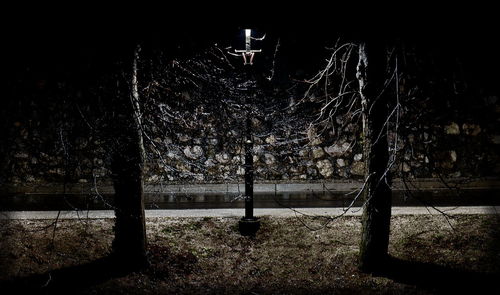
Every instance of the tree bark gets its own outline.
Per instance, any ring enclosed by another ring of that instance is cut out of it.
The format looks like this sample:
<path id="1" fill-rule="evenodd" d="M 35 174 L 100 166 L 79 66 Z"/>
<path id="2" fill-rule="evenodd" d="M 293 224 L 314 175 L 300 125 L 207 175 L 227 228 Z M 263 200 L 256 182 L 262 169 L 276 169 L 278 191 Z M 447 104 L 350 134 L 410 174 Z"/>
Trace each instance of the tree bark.
<path id="1" fill-rule="evenodd" d="M 119 95 L 119 105 L 115 106 L 117 113 L 117 121 L 116 138 L 112 154 L 111 165 L 115 194 L 115 238 L 112 245 L 113 253 L 119 260 L 120 264 L 134 268 L 139 268 L 147 265 L 146 246 L 146 236 L 143 189 L 143 181 L 144 151 L 139 103 L 139 95 L 137 83 L 137 65 L 140 49 L 138 45 L 134 52 L 131 81 L 118 81 Z"/>
<path id="2" fill-rule="evenodd" d="M 365 172 L 367 181 L 363 195 L 365 203 L 363 208 L 362 225 L 359 259 L 359 267 L 362 272 L 373 272 L 379 270 L 383 267 L 388 257 L 388 250 L 392 199 L 390 185 L 390 178 L 388 169 L 389 153 L 386 133 L 384 127 L 388 113 L 388 95 L 384 94 L 384 90 L 386 63 L 386 56 L 384 47 L 373 42 L 359 44 L 359 60 L 357 68 L 357 76 L 359 83 L 359 89 L 362 102 L 363 134 L 363 142 L 365 161 Z"/>

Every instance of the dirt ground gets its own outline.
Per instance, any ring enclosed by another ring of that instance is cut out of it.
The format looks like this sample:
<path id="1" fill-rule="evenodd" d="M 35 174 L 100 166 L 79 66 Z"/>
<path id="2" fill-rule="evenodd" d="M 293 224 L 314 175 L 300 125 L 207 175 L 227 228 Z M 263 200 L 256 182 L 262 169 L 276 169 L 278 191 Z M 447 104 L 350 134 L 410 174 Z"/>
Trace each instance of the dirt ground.
<path id="1" fill-rule="evenodd" d="M 55 276 L 63 272 L 72 283 L 61 293 L 70 294 L 304 294 L 414 294 L 462 293 L 495 287 L 500 277 L 500 217 L 492 215 L 462 215 L 447 219 L 443 216 L 393 216 L 390 246 L 391 259 L 388 263 L 387 271 L 372 275 L 360 273 L 356 267 L 361 220 L 357 217 L 345 217 L 330 222 L 324 218 L 297 217 L 289 218 L 263 217 L 261 229 L 255 237 L 242 237 L 238 232 L 236 218 L 152 218 L 147 220 L 150 267 L 143 271 L 95 278 L 88 273 L 98 273 L 95 261 L 109 254 L 113 235 L 113 220 L 51 220 L 1 220 L 0 288 L 4 286 L 0 293 L 5 294 L 23 284 L 35 284 L 40 293 L 49 290 Z"/>

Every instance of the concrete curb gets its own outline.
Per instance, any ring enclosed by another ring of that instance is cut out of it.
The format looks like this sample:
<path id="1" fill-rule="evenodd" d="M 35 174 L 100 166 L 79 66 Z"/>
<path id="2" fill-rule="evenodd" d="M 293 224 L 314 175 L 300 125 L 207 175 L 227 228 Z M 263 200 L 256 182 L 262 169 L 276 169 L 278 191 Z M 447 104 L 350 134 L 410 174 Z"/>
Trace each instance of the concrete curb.
<path id="1" fill-rule="evenodd" d="M 66 219 L 107 219 L 114 218 L 114 212 L 111 210 L 92 210 L 88 211 L 6 211 L 0 212 L 0 220 L 20 220 Z M 392 207 L 392 216 L 411 215 L 437 215 L 442 214 L 437 209 L 450 215 L 500 214 L 500 206 L 469 206 L 465 207 L 436 207 L 436 209 L 429 207 Z M 299 208 L 295 209 L 281 208 L 255 208 L 255 216 L 261 216 L 290 217 L 303 215 L 324 216 L 337 216 L 343 214 L 346 216 L 360 216 L 362 213 L 361 207 L 352 208 L 344 213 L 344 208 Z M 197 218 L 206 217 L 238 218 L 244 215 L 244 209 L 197 209 L 175 210 L 146 210 L 146 218 L 179 217 Z"/>

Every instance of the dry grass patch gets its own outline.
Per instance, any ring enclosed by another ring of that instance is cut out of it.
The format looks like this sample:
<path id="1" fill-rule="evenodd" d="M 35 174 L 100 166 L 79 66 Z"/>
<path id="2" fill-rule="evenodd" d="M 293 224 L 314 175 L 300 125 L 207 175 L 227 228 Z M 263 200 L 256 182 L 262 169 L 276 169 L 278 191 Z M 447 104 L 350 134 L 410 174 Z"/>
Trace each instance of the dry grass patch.
<path id="1" fill-rule="evenodd" d="M 124 291 L 134 294 L 180 294 L 204 293 L 223 294 L 300 294 L 304 293 L 367 294 L 375 292 L 397 294 L 427 294 L 436 291 L 417 284 L 404 283 L 384 277 L 377 277 L 359 273 L 356 268 L 360 227 L 360 220 L 356 217 L 344 217 L 325 225 L 325 220 L 320 218 L 278 218 L 262 217 L 261 229 L 255 237 L 243 237 L 237 231 L 237 218 L 150 218 L 147 222 L 151 267 L 145 271 L 111 279 L 76 291 L 87 293 L 117 294 Z M 407 261 L 426 262 L 453 269 L 479 272 L 500 273 L 499 219 L 495 216 L 459 216 L 447 221 L 441 216 L 399 216 L 393 218 L 390 251 L 392 255 Z M 2 279 L 25 276 L 92 261 L 108 254 L 113 236 L 111 220 L 60 220 L 55 228 L 51 221 L 3 221 L 0 233 L 2 240 Z"/>

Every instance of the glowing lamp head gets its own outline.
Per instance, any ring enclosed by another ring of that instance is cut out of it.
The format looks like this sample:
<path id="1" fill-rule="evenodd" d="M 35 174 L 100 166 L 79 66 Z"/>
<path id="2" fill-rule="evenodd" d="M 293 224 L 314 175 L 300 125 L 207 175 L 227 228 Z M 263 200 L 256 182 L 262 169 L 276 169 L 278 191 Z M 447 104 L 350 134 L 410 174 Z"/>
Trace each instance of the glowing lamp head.
<path id="1" fill-rule="evenodd" d="M 252 65 L 253 63 L 254 53 L 261 52 L 260 48 L 259 50 L 255 50 L 251 48 L 251 43 L 252 39 L 257 40 L 263 40 L 265 36 L 261 38 L 252 38 L 251 35 L 251 29 L 245 29 L 245 49 L 243 50 L 235 50 L 235 53 L 240 53 L 243 57 L 245 66 L 246 65 Z"/>

